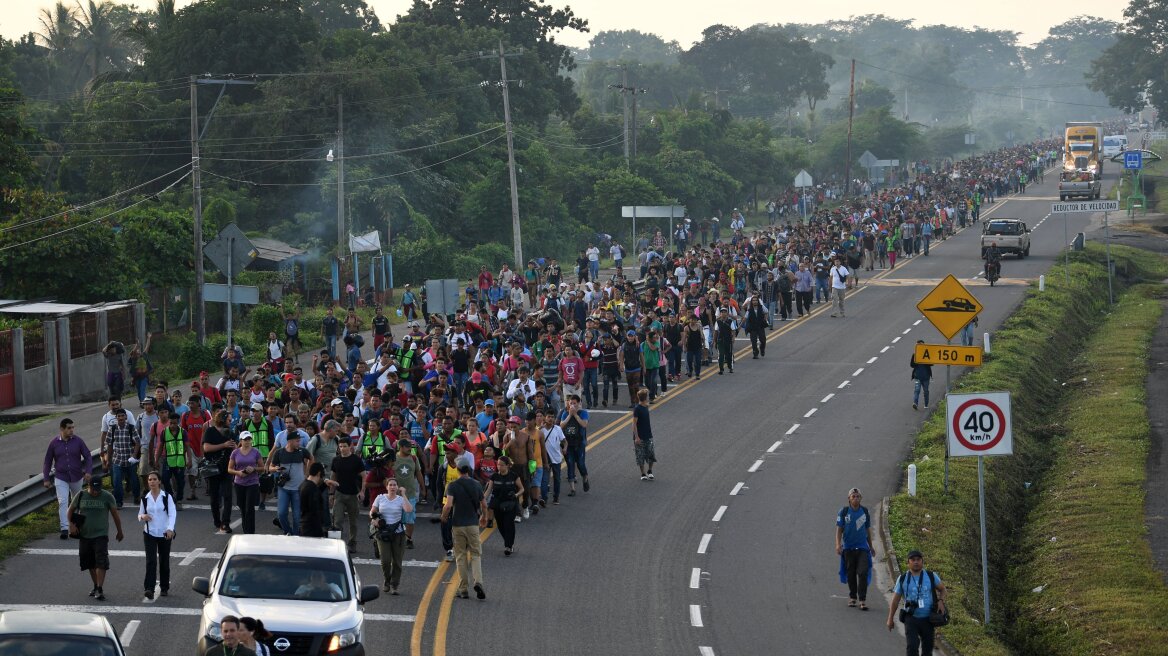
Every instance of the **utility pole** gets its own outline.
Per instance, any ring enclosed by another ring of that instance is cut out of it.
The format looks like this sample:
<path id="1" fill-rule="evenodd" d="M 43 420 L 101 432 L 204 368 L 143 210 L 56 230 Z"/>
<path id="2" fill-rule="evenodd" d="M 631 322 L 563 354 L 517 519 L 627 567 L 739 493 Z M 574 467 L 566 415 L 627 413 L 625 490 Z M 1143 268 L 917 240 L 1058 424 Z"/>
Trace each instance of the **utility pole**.
<path id="1" fill-rule="evenodd" d="M 637 94 L 636 96 L 637 91 L 635 90 L 632 97 L 632 118 L 631 122 L 632 126 L 632 159 L 636 159 L 637 149 Z M 638 90 L 643 93 L 644 89 Z"/>
<path id="2" fill-rule="evenodd" d="M 631 168 L 631 160 L 636 158 L 637 123 L 636 114 L 637 110 L 636 93 L 644 94 L 648 89 L 627 85 L 627 75 L 624 75 L 622 85 L 609 85 L 609 88 L 620 90 L 626 108 L 625 119 L 625 149 L 626 167 Z M 632 118 L 630 127 L 628 107 L 628 94 L 632 94 L 633 98 L 631 114 Z M 630 129 L 631 131 L 631 155 L 630 152 Z"/>
<path id="3" fill-rule="evenodd" d="M 201 168 L 199 144 L 228 85 L 256 85 L 255 79 L 199 79 L 192 74 L 190 82 L 191 126 L 190 136 L 192 160 L 193 226 L 195 285 L 193 297 L 192 320 L 195 328 L 198 344 L 204 344 L 206 336 L 205 302 L 203 287 L 205 280 L 203 245 L 203 221 L 201 195 Z M 200 131 L 198 119 L 198 88 L 200 84 L 220 85 L 219 94 L 209 113 L 205 124 Z"/>
<path id="4" fill-rule="evenodd" d="M 345 175 L 343 150 L 344 146 L 343 115 L 343 94 L 338 93 L 338 106 L 337 148 L 336 158 L 338 169 L 337 202 L 337 226 L 338 248 L 337 257 L 339 263 L 343 269 L 345 242 L 345 215 L 344 192 L 344 175 Z"/>
<path id="5" fill-rule="evenodd" d="M 499 41 L 499 59 L 501 71 L 501 81 L 507 142 L 513 233 L 513 254 L 515 262 L 515 271 L 521 271 L 525 268 L 523 260 L 516 168 L 513 140 L 513 133 L 510 110 L 508 81 L 505 60 L 506 56 L 503 47 L 502 41 Z"/>
<path id="6" fill-rule="evenodd" d="M 624 155 L 626 162 L 626 168 L 630 167 L 630 126 L 629 119 L 630 115 L 628 99 L 624 91 L 628 88 L 627 71 L 627 64 L 618 65 L 622 72 L 622 80 L 620 85 L 607 85 L 611 89 L 615 89 L 620 90 L 622 99 L 623 111 L 623 135 Z"/>
<path id="7" fill-rule="evenodd" d="M 855 101 L 855 90 L 854 86 L 855 76 L 855 59 L 851 59 L 851 66 L 850 87 L 849 98 L 849 112 L 847 138 L 847 147 L 845 177 L 845 186 L 844 195 L 847 196 L 850 192 L 851 179 L 850 175 L 852 159 L 852 143 L 853 125 Z"/>
<path id="8" fill-rule="evenodd" d="M 190 75 L 190 94 L 191 116 L 190 133 L 192 157 L 193 211 L 193 233 L 195 284 L 192 317 L 196 333 L 196 339 L 199 344 L 204 344 L 206 336 L 205 305 L 203 288 L 204 282 L 201 188 L 201 181 L 199 139 L 196 76 Z"/>

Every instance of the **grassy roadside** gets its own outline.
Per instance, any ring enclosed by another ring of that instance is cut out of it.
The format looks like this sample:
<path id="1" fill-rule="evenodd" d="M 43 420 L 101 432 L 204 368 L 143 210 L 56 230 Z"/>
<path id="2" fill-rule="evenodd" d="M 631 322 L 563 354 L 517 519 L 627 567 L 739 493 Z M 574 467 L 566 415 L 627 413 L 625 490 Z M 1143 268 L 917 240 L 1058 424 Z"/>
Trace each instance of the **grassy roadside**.
<path id="1" fill-rule="evenodd" d="M 30 542 L 58 532 L 58 518 L 56 501 L 47 506 L 28 515 L 5 527 L 0 533 L 0 562 L 16 554 Z"/>
<path id="2" fill-rule="evenodd" d="M 1161 654 L 1168 643 L 1168 629 L 1161 620 L 1168 614 L 1168 589 L 1153 565 L 1144 523 L 1144 484 L 1149 445 L 1149 421 L 1146 409 L 1147 348 L 1163 309 L 1157 297 L 1164 292 L 1161 285 L 1139 285 L 1127 292 L 1107 322 L 1092 337 L 1082 358 L 1076 360 L 1075 380 L 1086 380 L 1065 397 L 1059 409 L 1068 431 L 1065 437 L 1051 444 L 1057 454 L 1021 540 L 1026 560 L 1020 561 L 1014 585 L 1019 600 L 1015 642 L 1022 653 L 1095 654 Z"/>
<path id="3" fill-rule="evenodd" d="M 1046 472 L 1056 465 L 1054 445 L 1064 438 L 1066 418 L 1055 412 L 1069 387 L 1065 384 L 1079 365 L 1077 358 L 1107 315 L 1107 283 L 1102 248 L 1092 243 L 1085 252 L 1073 254 L 1070 288 L 1062 286 L 1063 275 L 1049 275 L 1044 294 L 1032 288 L 1021 306 L 995 335 L 994 349 L 985 366 L 961 378 L 953 391 L 1010 390 L 1013 394 L 1015 456 L 987 459 L 987 529 L 989 544 L 992 625 L 988 631 L 982 625 L 976 459 L 955 459 L 950 462 L 950 495 L 943 494 L 944 438 L 944 408 L 939 408 L 918 434 L 912 458 L 918 469 L 918 497 L 900 494 L 892 499 L 889 521 L 896 553 L 903 555 L 915 547 L 925 551 L 928 566 L 942 574 L 950 588 L 952 623 L 939 632 L 966 656 L 1007 654 L 1014 651 L 1016 612 L 1011 569 L 1018 561 L 1026 523 L 1043 490 Z M 1127 283 L 1164 279 L 1168 266 L 1160 257 L 1141 251 L 1112 246 L 1121 291 Z M 1036 649 L 1027 653 L 1060 653 L 1055 650 Z"/>
<path id="4" fill-rule="evenodd" d="M 35 425 L 57 418 L 62 415 L 56 414 L 43 415 L 17 422 L 7 423 L 0 423 L 0 437 L 23 431 Z"/>

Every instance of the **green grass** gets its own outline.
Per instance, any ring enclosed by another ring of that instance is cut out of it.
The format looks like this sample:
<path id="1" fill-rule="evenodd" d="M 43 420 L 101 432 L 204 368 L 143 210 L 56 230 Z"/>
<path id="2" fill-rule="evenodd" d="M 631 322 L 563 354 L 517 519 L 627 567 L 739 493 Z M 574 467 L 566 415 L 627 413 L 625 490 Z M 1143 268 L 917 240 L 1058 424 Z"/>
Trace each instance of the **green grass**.
<path id="1" fill-rule="evenodd" d="M 1165 653 L 1168 631 L 1161 619 L 1168 614 L 1168 591 L 1153 564 L 1144 523 L 1144 483 L 1150 436 L 1145 383 L 1149 342 L 1163 309 L 1157 297 L 1165 291 L 1161 285 L 1141 285 L 1127 292 L 1107 322 L 1092 337 L 1082 358 L 1076 360 L 1075 380 L 1086 380 L 1067 395 L 1057 412 L 1064 417 L 1067 434 L 1049 445 L 1055 452 L 1055 463 L 1047 475 L 1021 542 L 1027 558 L 1018 568 L 1014 585 L 1019 598 L 1017 634 L 1024 652 L 1076 655 Z"/>
<path id="2" fill-rule="evenodd" d="M 0 437 L 19 432 L 46 421 L 61 416 L 61 412 L 56 414 L 43 415 L 17 422 L 9 423 L 0 423 Z"/>
<path id="3" fill-rule="evenodd" d="M 59 520 L 55 501 L 49 505 L 6 526 L 0 533 L 0 560 L 6 559 L 18 553 L 31 541 L 42 538 L 59 530 Z"/>
<path id="4" fill-rule="evenodd" d="M 997 333 L 985 366 L 960 379 L 954 391 L 1011 390 L 1016 455 L 986 459 L 986 492 L 992 614 L 990 629 L 983 628 L 978 518 L 976 459 L 963 458 L 950 461 L 950 495 L 943 494 L 944 438 L 944 407 L 938 408 L 916 437 L 913 459 L 918 468 L 918 496 L 894 496 L 888 520 L 896 552 L 902 556 L 915 547 L 925 552 L 928 566 L 942 574 L 950 588 L 952 623 L 940 633 L 965 656 L 996 655 L 1017 652 L 1016 644 L 1027 640 L 1018 624 L 1014 581 L 1025 578 L 1017 564 L 1026 561 L 1026 527 L 1050 470 L 1059 466 L 1058 453 L 1053 447 L 1069 429 L 1060 404 L 1074 387 L 1068 384 L 1083 365 L 1081 356 L 1091 335 L 1108 322 L 1107 317 L 1123 317 L 1120 312 L 1108 312 L 1106 297 L 1107 282 L 1101 247 L 1091 244 L 1085 252 L 1073 254 L 1070 289 L 1063 286 L 1063 275 L 1057 271 L 1048 276 L 1046 293 L 1031 289 L 1022 305 Z M 1121 291 L 1127 283 L 1164 279 L 1168 266 L 1158 255 L 1112 246 Z M 1055 614 L 1044 619 L 1050 623 L 1083 620 Z M 1078 571 L 1057 564 L 1063 578 L 1071 578 Z M 1021 653 L 1062 653 L 1055 649 L 1035 648 Z"/>

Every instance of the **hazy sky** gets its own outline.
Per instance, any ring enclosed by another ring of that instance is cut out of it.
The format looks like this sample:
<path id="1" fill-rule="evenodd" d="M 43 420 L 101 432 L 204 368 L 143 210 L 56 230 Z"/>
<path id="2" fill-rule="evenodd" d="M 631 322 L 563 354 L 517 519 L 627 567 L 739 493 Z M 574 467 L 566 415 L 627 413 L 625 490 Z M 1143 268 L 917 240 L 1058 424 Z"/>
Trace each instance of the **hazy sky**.
<path id="1" fill-rule="evenodd" d="M 1020 42 L 1029 44 L 1044 38 L 1049 28 L 1075 16 L 1087 14 L 1121 22 L 1124 0 L 982 0 L 978 2 L 952 2 L 944 0 L 836 0 L 832 2 L 801 0 L 778 3 L 771 0 L 722 0 L 718 1 L 672 0 L 551 0 L 554 7 L 571 6 L 577 15 L 589 20 L 592 33 L 615 29 L 634 29 L 657 34 L 668 40 L 676 40 L 686 49 L 699 37 L 702 29 L 716 23 L 745 27 L 757 23 L 813 23 L 872 13 L 882 13 L 895 18 L 915 20 L 917 26 L 937 24 L 1012 30 L 1021 33 Z M 0 34 L 9 38 L 40 29 L 37 19 L 40 9 L 53 6 L 48 0 L 0 0 Z M 410 7 L 410 0 L 366 0 L 385 24 Z M 575 46 L 586 46 L 589 35 L 572 32 L 559 37 L 558 41 Z M 152 0 L 140 0 L 134 3 L 141 8 L 153 6 Z M 186 6 L 192 0 L 177 0 L 178 7 Z"/>

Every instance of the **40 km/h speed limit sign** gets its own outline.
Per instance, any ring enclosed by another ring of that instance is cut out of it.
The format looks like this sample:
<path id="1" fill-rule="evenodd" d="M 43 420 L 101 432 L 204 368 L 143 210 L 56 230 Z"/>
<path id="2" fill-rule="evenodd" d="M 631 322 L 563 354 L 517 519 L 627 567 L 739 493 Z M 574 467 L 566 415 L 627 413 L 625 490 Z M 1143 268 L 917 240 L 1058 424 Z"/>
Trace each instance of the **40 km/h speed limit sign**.
<path id="1" fill-rule="evenodd" d="M 1013 454 L 1012 435 L 1012 425 L 1009 392 L 988 392 L 968 394 L 947 394 L 947 430 L 949 453 L 950 457 L 1009 455 Z"/>

